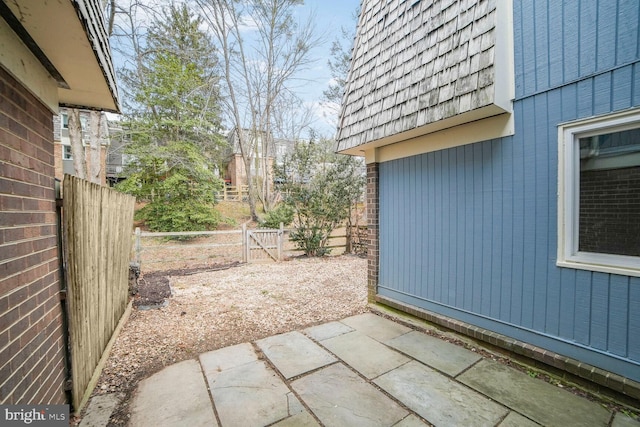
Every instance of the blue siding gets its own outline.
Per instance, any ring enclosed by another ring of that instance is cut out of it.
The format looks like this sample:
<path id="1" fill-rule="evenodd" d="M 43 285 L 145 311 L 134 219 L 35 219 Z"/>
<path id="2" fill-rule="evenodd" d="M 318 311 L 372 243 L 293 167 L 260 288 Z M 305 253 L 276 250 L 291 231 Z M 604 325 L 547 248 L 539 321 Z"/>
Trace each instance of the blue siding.
<path id="1" fill-rule="evenodd" d="M 562 4 L 564 9 L 563 14 L 563 21 L 564 23 L 562 36 L 563 42 L 564 76 L 564 81 L 572 81 L 578 78 L 580 74 L 579 70 L 580 56 L 580 52 L 578 48 L 580 39 L 579 22 L 579 8 L 580 4 L 578 1 L 564 2 L 563 0 Z M 516 9 L 518 2 L 514 2 Z M 520 33 L 516 29 L 515 34 Z"/>
<path id="2" fill-rule="evenodd" d="M 379 293 L 506 334 L 610 370 L 640 381 L 640 278 L 556 267 L 557 243 L 557 125 L 563 122 L 640 106 L 640 30 L 640 5 L 635 0 L 566 2 L 525 0 L 514 3 L 516 100 L 514 104 L 515 136 L 382 163 L 380 167 L 380 264 Z"/>
<path id="3" fill-rule="evenodd" d="M 629 321 L 627 330 L 628 350 L 627 358 L 634 360 L 640 360 L 640 339 L 638 339 L 638 331 L 640 331 L 640 310 L 638 309 L 640 298 L 640 278 L 635 277 L 630 279 L 630 284 L 628 288 L 629 296 L 628 300 L 630 303 L 628 310 Z M 631 305 L 633 303 L 636 305 Z"/>
<path id="4" fill-rule="evenodd" d="M 640 17 L 640 6 L 637 0 L 586 0 L 570 2 L 524 0 L 514 2 L 514 20 L 517 26 L 514 36 L 516 88 L 516 98 L 520 98 L 608 70 L 637 61 L 640 42 L 640 33 L 638 29 L 638 21 Z"/>
<path id="5" fill-rule="evenodd" d="M 550 77 L 549 86 L 555 86 L 564 82 L 564 56 L 563 45 L 564 41 L 563 32 L 565 29 L 565 24 L 563 19 L 564 15 L 564 5 L 566 2 L 557 1 L 559 2 L 552 2 L 548 5 L 549 9 L 548 35 L 549 49 L 547 49 L 549 57 L 549 73 Z"/>
<path id="6" fill-rule="evenodd" d="M 629 298 L 628 292 L 629 290 L 629 278 L 617 275 L 612 275 L 609 288 L 609 300 L 610 306 L 609 311 L 613 314 L 609 320 L 607 333 L 608 337 L 608 343 L 607 348 L 613 353 L 623 357 L 627 356 L 627 329 L 629 309 L 627 302 Z"/>
<path id="7" fill-rule="evenodd" d="M 635 61 L 640 55 L 638 50 L 640 46 L 640 33 L 638 30 L 638 18 L 640 15 L 640 3 L 635 0 L 619 0 L 617 14 L 618 12 L 617 39 L 616 50 L 617 62 L 624 63 Z"/>

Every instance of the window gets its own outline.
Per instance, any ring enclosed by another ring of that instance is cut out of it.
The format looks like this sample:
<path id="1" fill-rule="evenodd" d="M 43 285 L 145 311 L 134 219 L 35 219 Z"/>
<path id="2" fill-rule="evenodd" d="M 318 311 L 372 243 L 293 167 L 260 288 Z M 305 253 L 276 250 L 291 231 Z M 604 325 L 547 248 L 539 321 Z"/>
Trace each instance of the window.
<path id="1" fill-rule="evenodd" d="M 63 112 L 61 116 L 62 118 L 62 128 L 64 129 L 68 129 L 68 114 L 64 113 Z"/>
<path id="2" fill-rule="evenodd" d="M 640 110 L 635 110 L 559 125 L 559 132 L 558 266 L 569 267 L 636 276 L 640 276 Z"/>
<path id="3" fill-rule="evenodd" d="M 63 145 L 63 160 L 71 160 L 73 159 L 71 146 L 69 145 Z"/>

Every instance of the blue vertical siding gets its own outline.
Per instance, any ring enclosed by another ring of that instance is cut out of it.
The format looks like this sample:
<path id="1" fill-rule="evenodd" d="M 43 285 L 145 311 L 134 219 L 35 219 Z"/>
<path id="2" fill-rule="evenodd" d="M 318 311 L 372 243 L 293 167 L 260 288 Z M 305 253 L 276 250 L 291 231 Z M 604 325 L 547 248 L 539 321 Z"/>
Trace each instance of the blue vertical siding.
<path id="1" fill-rule="evenodd" d="M 543 346 L 640 381 L 640 278 L 557 267 L 557 125 L 563 122 L 640 106 L 640 30 L 640 4 L 635 0 L 567 2 L 523 0 L 514 3 L 514 26 L 516 97 L 514 104 L 515 136 L 478 143 L 387 162 L 380 163 L 380 264 L 379 293 Z"/>
<path id="2" fill-rule="evenodd" d="M 610 280 L 609 289 L 609 312 L 614 314 L 610 316 L 607 333 L 608 339 L 607 348 L 613 353 L 623 357 L 627 357 L 627 347 L 628 341 L 627 332 L 627 328 L 629 312 L 628 302 L 629 298 L 629 278 L 617 275 L 613 275 Z"/>
<path id="3" fill-rule="evenodd" d="M 619 0 L 617 12 L 617 43 L 615 47 L 616 51 L 616 55 L 618 63 L 625 63 L 635 61 L 640 55 L 639 49 L 640 47 L 640 33 L 638 27 L 638 18 L 640 15 L 640 3 L 635 0 Z"/>
<path id="4" fill-rule="evenodd" d="M 562 57 L 564 62 L 564 78 L 563 82 L 576 80 L 580 75 L 580 51 L 578 47 L 580 43 L 580 36 L 581 36 L 579 24 L 580 20 L 579 18 L 580 2 L 576 1 L 572 1 L 568 2 L 562 1 L 563 9 L 563 20 L 564 24 L 562 33 L 563 45 L 562 49 L 563 53 Z M 514 9 L 518 10 L 518 2 L 514 2 Z M 516 30 L 515 35 L 521 31 Z"/>
<path id="5" fill-rule="evenodd" d="M 549 85 L 553 87 L 558 85 L 564 82 L 564 53 L 563 49 L 565 24 L 564 19 L 564 5 L 566 2 L 559 1 L 555 2 L 550 2 L 549 6 L 548 21 L 548 39 L 549 47 L 547 50 L 549 57 Z"/>
<path id="6" fill-rule="evenodd" d="M 640 341 L 638 338 L 638 331 L 640 331 L 640 310 L 638 309 L 640 298 L 640 278 L 634 277 L 629 279 L 630 283 L 628 287 L 628 300 L 630 304 L 628 308 L 628 327 L 626 328 L 627 334 L 627 355 L 630 360 L 640 360 Z M 633 302 L 635 306 L 631 305 Z"/>

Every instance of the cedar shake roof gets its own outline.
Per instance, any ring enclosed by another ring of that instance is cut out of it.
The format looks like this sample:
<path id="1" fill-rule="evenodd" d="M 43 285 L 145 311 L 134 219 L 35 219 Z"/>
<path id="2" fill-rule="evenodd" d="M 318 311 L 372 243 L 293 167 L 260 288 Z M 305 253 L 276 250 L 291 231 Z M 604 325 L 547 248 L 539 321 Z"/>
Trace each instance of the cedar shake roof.
<path id="1" fill-rule="evenodd" d="M 510 35 L 503 42 L 497 35 L 503 31 L 499 26 L 506 27 L 511 32 L 511 10 L 507 0 L 363 0 L 352 57 L 351 67 L 345 90 L 337 137 L 338 150 L 358 155 L 359 151 L 352 149 L 379 140 L 393 136 L 408 132 L 407 138 L 510 111 L 513 90 L 509 80 L 501 81 L 501 72 L 513 74 Z"/>

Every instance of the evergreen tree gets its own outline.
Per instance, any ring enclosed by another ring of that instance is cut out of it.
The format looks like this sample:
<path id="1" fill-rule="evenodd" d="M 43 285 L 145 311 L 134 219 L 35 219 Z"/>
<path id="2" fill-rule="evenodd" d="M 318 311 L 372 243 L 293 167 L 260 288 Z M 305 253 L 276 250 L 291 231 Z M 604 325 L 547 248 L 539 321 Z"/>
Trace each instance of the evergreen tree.
<path id="1" fill-rule="evenodd" d="M 194 16 L 186 5 L 177 6 L 172 5 L 165 10 L 162 19 L 155 20 L 149 30 L 146 44 L 137 59 L 137 69 L 127 73 L 123 77 L 131 92 L 130 114 L 123 126 L 130 132 L 130 142 L 126 150 L 133 160 L 129 167 L 129 178 L 118 185 L 120 189 L 150 203 L 139 214 L 153 231 L 184 231 L 216 228 L 218 216 L 214 209 L 214 192 L 221 187 L 221 181 L 214 172 L 221 161 L 226 142 L 219 134 L 220 122 L 218 81 L 214 48 L 201 28 L 202 19 Z"/>

